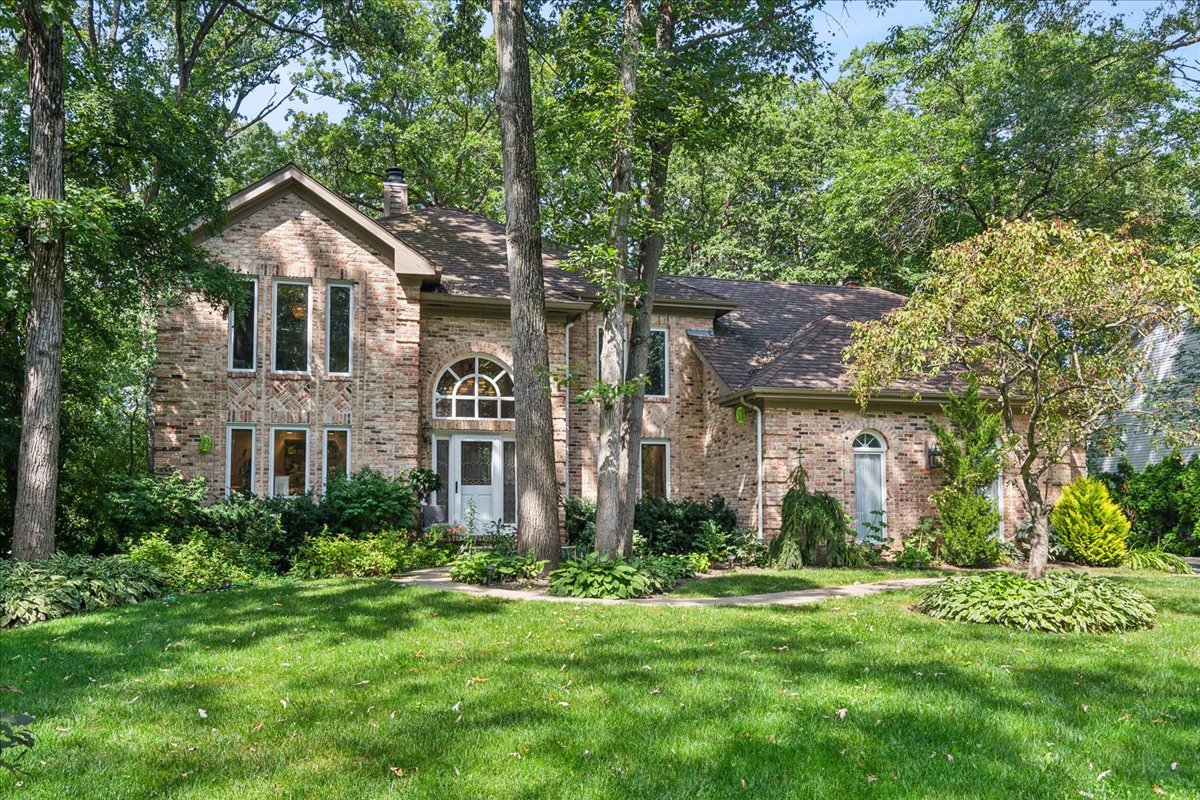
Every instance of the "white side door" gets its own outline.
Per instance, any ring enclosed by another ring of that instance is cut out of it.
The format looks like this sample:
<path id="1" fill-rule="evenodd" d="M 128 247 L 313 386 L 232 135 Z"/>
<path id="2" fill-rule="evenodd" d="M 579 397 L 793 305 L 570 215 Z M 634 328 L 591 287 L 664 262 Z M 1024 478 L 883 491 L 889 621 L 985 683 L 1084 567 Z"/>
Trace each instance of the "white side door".
<path id="1" fill-rule="evenodd" d="M 466 436 L 454 436 L 451 443 L 451 454 L 453 490 L 453 517 L 455 522 L 465 522 L 473 503 L 476 526 L 474 533 L 485 533 L 502 514 L 503 498 L 503 465 L 502 440 L 498 437 Z"/>

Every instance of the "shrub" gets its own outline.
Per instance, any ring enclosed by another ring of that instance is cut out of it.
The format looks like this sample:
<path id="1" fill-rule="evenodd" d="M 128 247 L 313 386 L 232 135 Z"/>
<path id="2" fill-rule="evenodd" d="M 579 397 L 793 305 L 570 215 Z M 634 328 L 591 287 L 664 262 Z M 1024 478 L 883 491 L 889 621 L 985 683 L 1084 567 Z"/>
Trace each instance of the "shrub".
<path id="1" fill-rule="evenodd" d="M 252 563 L 244 565 L 258 572 L 265 567 L 279 573 L 286 572 L 304 539 L 302 531 L 290 532 L 284 528 L 279 506 L 257 496 L 234 494 L 203 509 L 203 528 L 217 539 L 227 542 L 247 554 L 253 554 Z"/>
<path id="2" fill-rule="evenodd" d="M 689 554 L 684 556 L 647 556 L 634 559 L 628 562 L 646 577 L 651 595 L 666 592 L 674 588 L 680 580 L 694 578 L 699 570 L 696 567 L 696 559 L 705 559 L 704 554 Z"/>
<path id="3" fill-rule="evenodd" d="M 540 576 L 546 565 L 547 561 L 536 561 L 531 557 L 485 551 L 480 551 L 459 556 L 451 565 L 449 573 L 453 580 L 470 584 L 529 582 Z"/>
<path id="4" fill-rule="evenodd" d="M 146 535 L 156 532 L 185 532 L 201 519 L 201 506 L 206 497 L 207 485 L 203 478 L 184 479 L 177 471 L 161 477 L 142 476 L 138 477 L 122 476 L 114 480 L 116 488 L 107 495 L 106 502 L 108 515 L 115 530 L 125 540 L 136 542 Z"/>
<path id="5" fill-rule="evenodd" d="M 894 561 L 896 566 L 908 569 L 922 569 L 940 564 L 939 551 L 939 522 L 935 516 L 923 515 L 913 530 L 903 536 L 903 548 Z"/>
<path id="6" fill-rule="evenodd" d="M 636 506 L 634 526 L 646 540 L 647 551 L 654 554 L 683 554 L 691 552 L 709 552 L 712 544 L 711 527 L 705 530 L 704 523 L 709 521 L 722 531 L 732 530 L 737 524 L 736 514 L 719 495 L 712 495 L 705 503 L 691 499 L 673 500 L 666 498 L 643 498 Z"/>
<path id="7" fill-rule="evenodd" d="M 1056 571 L 1039 580 L 1013 573 L 995 573 L 948 579 L 928 590 L 916 606 L 917 611 L 938 618 L 1060 633 L 1075 632 L 1105 633 L 1135 630 L 1153 626 L 1156 612 L 1152 604 L 1140 593 L 1106 579 L 1065 571 Z"/>
<path id="8" fill-rule="evenodd" d="M 292 575 L 311 579 L 337 577 L 380 577 L 444 564 L 450 559 L 447 550 L 437 539 L 428 537 L 411 540 L 401 531 L 386 531 L 362 538 L 352 538 L 344 534 L 312 537 L 300 550 L 292 569 Z"/>
<path id="9" fill-rule="evenodd" d="M 693 574 L 701 573 L 699 574 L 708 573 L 711 569 L 711 559 L 707 554 L 701 553 L 690 553 L 682 557 Z"/>
<path id="10" fill-rule="evenodd" d="M 1127 459 L 1123 458 L 1116 471 L 1097 476 L 1107 486 L 1113 499 L 1120 505 L 1131 522 L 1133 535 L 1131 544 L 1139 546 L 1160 546 L 1165 550 L 1184 555 L 1200 555 L 1200 456 L 1193 456 L 1186 464 L 1177 452 L 1139 472 L 1134 470 Z"/>
<path id="11" fill-rule="evenodd" d="M 806 486 L 807 474 L 802 464 L 797 464 L 789 478 L 790 486 L 783 499 L 780 534 L 771 542 L 767 558 L 768 563 L 780 569 L 795 569 L 805 565 L 844 566 L 847 559 L 847 542 L 851 534 L 848 519 L 839 500 L 826 493 L 809 491 Z"/>
<path id="12" fill-rule="evenodd" d="M 191 535 L 180 543 L 172 543 L 165 534 L 153 534 L 145 537 L 129 551 L 129 560 L 152 567 L 162 575 L 165 587 L 176 592 L 196 592 L 222 589 L 238 583 L 248 583 L 260 572 L 265 571 L 269 564 L 259 563 L 257 569 L 248 568 L 244 562 L 248 559 L 233 545 L 216 539 L 200 529 L 194 529 Z"/>
<path id="13" fill-rule="evenodd" d="M 329 483 L 322 505 L 327 507 L 331 530 L 353 534 L 362 534 L 369 531 L 406 529 L 415 527 L 419 520 L 419 506 L 416 492 L 403 474 L 392 479 L 369 467 L 364 467 L 349 477 L 337 476 Z"/>
<path id="14" fill-rule="evenodd" d="M 1179 574 L 1192 574 L 1192 568 L 1190 564 L 1177 554 L 1167 552 L 1161 549 L 1148 547 L 1130 549 L 1127 555 L 1126 564 L 1132 569 L 1154 571 Z"/>
<path id="15" fill-rule="evenodd" d="M 564 504 L 565 512 L 565 525 L 567 544 L 578 547 L 585 551 L 594 548 L 596 506 L 594 502 L 576 496 L 567 498 Z"/>
<path id="16" fill-rule="evenodd" d="M 312 492 L 301 495 L 289 496 L 278 496 L 265 501 L 270 509 L 280 517 L 281 524 L 287 539 L 302 543 L 311 537 L 319 535 L 330 526 L 330 509 L 326 504 L 317 502 Z"/>
<path id="17" fill-rule="evenodd" d="M 732 564 L 753 566 L 758 565 L 765 559 L 766 547 L 756 530 L 742 527 L 736 527 L 726 532 L 726 550 L 723 559 L 732 559 Z"/>
<path id="18" fill-rule="evenodd" d="M 897 567 L 905 569 L 923 569 L 936 566 L 939 562 L 926 546 L 906 543 L 904 547 L 895 558 L 893 563 Z"/>
<path id="19" fill-rule="evenodd" d="M 1050 518 L 1057 538 L 1076 562 L 1093 566 L 1118 566 L 1126 561 L 1130 523 L 1117 504 L 1112 501 L 1104 484 L 1095 479 L 1079 478 L 1066 487 Z"/>
<path id="20" fill-rule="evenodd" d="M 648 596 L 653 591 L 651 578 L 634 564 L 621 559 L 611 559 L 593 554 L 565 561 L 549 575 L 550 593 L 555 595 L 585 598 L 631 598 Z"/>
<path id="21" fill-rule="evenodd" d="M 14 626 L 63 617 L 70 614 L 133 603 L 159 595 L 163 587 L 163 576 L 150 565 L 135 562 L 122 556 L 93 557 L 80 555 L 70 556 L 61 553 L 39 562 L 0 561 L 0 627 Z"/>
<path id="22" fill-rule="evenodd" d="M 995 504 L 988 498 L 973 492 L 944 491 L 935 498 L 941 517 L 941 538 L 940 555 L 947 563 L 961 567 L 990 567 L 1002 562 L 1004 553 L 997 536 L 999 516 L 995 509 Z"/>

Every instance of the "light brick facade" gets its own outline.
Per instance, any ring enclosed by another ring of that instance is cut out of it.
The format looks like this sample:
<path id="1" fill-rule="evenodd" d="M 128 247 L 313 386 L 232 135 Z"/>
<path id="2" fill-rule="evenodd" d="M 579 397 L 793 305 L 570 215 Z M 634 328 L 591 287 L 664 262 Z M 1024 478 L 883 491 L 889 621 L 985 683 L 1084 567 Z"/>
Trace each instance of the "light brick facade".
<path id="1" fill-rule="evenodd" d="M 225 493 L 228 426 L 253 425 L 255 432 L 254 491 L 267 494 L 272 427 L 295 426 L 308 430 L 308 487 L 319 493 L 322 488 L 323 430 L 334 425 L 349 428 L 351 467 L 370 466 L 390 475 L 415 466 L 432 467 L 434 439 L 470 430 L 512 434 L 512 420 L 436 420 L 431 406 L 434 383 L 444 367 L 467 355 L 484 355 L 510 366 L 513 347 L 505 307 L 456 307 L 443 296 L 422 291 L 421 280 L 397 273 L 396 265 L 370 241 L 305 198 L 289 192 L 241 218 L 202 245 L 236 271 L 257 279 L 257 351 L 253 373 L 229 370 L 229 326 L 225 315 L 194 297 L 163 315 L 159 324 L 156 406 L 158 466 L 206 478 L 213 498 Z M 780 503 L 801 450 L 812 488 L 832 493 L 854 513 L 854 437 L 866 429 L 877 433 L 885 443 L 887 519 L 894 541 L 928 512 L 940 475 L 926 464 L 926 450 L 933 437 L 927 422 L 936 405 L 892 404 L 862 412 L 846 396 L 825 401 L 768 403 L 762 412 L 763 530 L 768 539 L 779 530 Z M 644 438 L 669 443 L 669 486 L 673 498 L 723 495 L 747 527 L 758 526 L 757 412 L 749 407 L 740 423 L 735 409 L 714 402 L 726 389 L 698 353 L 688 333 L 713 332 L 712 313 L 671 311 L 654 315 L 653 327 L 666 329 L 668 342 L 668 397 L 646 399 Z M 552 394 L 559 485 L 571 493 L 594 499 L 599 409 L 568 401 L 568 388 L 556 385 Z M 311 286 L 311 354 L 308 374 L 277 374 L 271 366 L 273 285 L 280 279 L 303 281 Z M 569 367 L 586 385 L 596 371 L 599 312 L 551 313 L 549 326 L 551 371 Z M 325 301 L 329 283 L 353 285 L 353 362 L 349 377 L 325 375 Z M 1011 533 L 1021 521 L 1015 487 L 1009 485 L 1004 497 L 1005 527 Z M 1060 469 L 1059 483 L 1083 469 L 1078 463 Z"/>

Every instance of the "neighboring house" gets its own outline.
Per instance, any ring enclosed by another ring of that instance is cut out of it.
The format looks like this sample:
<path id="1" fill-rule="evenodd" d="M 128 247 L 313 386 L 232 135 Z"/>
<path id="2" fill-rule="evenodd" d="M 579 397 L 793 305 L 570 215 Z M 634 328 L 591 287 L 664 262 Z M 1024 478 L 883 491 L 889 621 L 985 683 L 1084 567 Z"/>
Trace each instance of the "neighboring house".
<path id="1" fill-rule="evenodd" d="M 444 479 L 427 516 L 458 522 L 472 505 L 480 521 L 515 519 L 514 431 L 507 267 L 503 225 L 473 214 L 445 209 L 407 210 L 407 188 L 394 171 L 384 183 L 384 217 L 377 222 L 291 165 L 232 196 L 222 230 L 196 229 L 196 240 L 252 282 L 253 304 L 228 316 L 194 298 L 164 314 L 159 325 L 156 418 L 158 464 L 207 479 L 213 496 L 234 490 L 273 495 L 321 492 L 329 475 L 370 466 L 389 474 L 419 465 L 435 469 Z M 913 386 L 886 392 L 861 411 L 849 395 L 841 354 L 850 337 L 849 322 L 877 318 L 905 300 L 883 289 L 661 276 L 654 310 L 641 474 L 642 493 L 680 498 L 721 494 L 736 510 L 742 523 L 771 537 L 778 531 L 782 496 L 801 447 L 812 487 L 840 497 L 861 535 L 878 519 L 895 541 L 927 513 L 941 474 L 931 466 L 929 419 L 945 396 L 940 386 L 924 386 L 921 402 L 912 401 Z M 550 367 L 595 375 L 601 318 L 593 285 L 545 256 Z M 555 387 L 552 402 L 559 481 L 564 495 L 595 498 L 598 407 L 572 401 L 570 388 Z M 1007 532 L 1019 525 L 1015 490 L 999 491 Z"/>
<path id="2" fill-rule="evenodd" d="M 1126 456 L 1133 468 L 1139 471 L 1168 455 L 1179 446 L 1167 441 L 1161 426 L 1149 426 L 1147 416 L 1161 413 L 1159 404 L 1180 401 L 1183 416 L 1192 415 L 1192 426 L 1200 425 L 1196 417 L 1196 401 L 1200 396 L 1200 327 L 1194 324 L 1175 333 L 1159 327 L 1146 337 L 1144 347 L 1147 353 L 1147 362 L 1142 375 L 1142 387 L 1131 400 L 1126 410 L 1115 419 L 1123 447 L 1112 453 L 1092 454 L 1091 468 L 1107 473 L 1116 470 L 1122 458 Z M 1200 447 L 1191 446 L 1177 448 L 1185 461 L 1200 454 Z"/>

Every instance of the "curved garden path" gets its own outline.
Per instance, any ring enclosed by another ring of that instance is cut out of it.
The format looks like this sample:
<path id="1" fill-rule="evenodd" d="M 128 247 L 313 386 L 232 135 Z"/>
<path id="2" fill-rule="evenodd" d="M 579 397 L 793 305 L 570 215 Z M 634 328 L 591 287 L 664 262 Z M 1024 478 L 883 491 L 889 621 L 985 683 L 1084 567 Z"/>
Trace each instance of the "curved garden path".
<path id="1" fill-rule="evenodd" d="M 570 603 L 630 604 L 634 605 L 680 607 L 725 606 L 790 606 L 810 604 L 828 599 L 862 597 L 882 592 L 929 585 L 939 582 L 943 578 L 913 578 L 771 593 L 724 597 L 696 598 L 662 596 L 640 599 L 621 600 L 613 599 L 561 597 L 548 594 L 545 590 L 537 589 L 520 590 L 460 583 L 450 579 L 448 568 L 442 567 L 415 571 L 393 579 L 397 583 L 431 589 L 456 591 L 472 595 L 517 600 L 528 600 Z"/>

